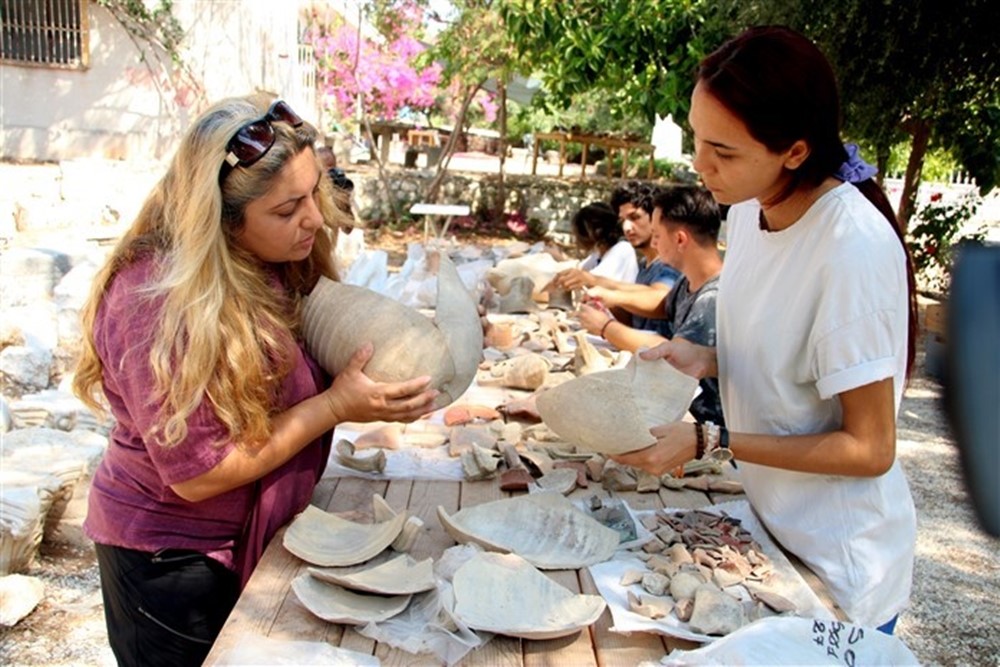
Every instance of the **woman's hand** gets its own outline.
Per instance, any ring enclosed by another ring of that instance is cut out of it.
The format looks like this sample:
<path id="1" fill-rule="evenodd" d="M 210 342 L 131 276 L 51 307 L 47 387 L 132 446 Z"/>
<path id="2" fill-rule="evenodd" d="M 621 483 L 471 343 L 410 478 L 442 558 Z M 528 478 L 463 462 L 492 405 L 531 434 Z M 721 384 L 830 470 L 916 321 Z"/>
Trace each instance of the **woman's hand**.
<path id="1" fill-rule="evenodd" d="M 549 284 L 552 287 L 570 290 L 582 287 L 593 287 L 596 283 L 594 276 L 588 272 L 577 268 L 572 268 L 558 272 Z"/>
<path id="2" fill-rule="evenodd" d="M 615 319 L 605 310 L 586 303 L 581 303 L 576 313 L 577 318 L 582 326 L 592 335 L 599 336 L 603 328 L 609 321 Z"/>
<path id="3" fill-rule="evenodd" d="M 654 475 L 660 475 L 676 469 L 696 457 L 697 448 L 696 425 L 686 422 L 675 422 L 651 428 L 650 432 L 656 439 L 656 443 L 647 448 L 609 457 L 618 463 L 642 469 Z"/>
<path id="4" fill-rule="evenodd" d="M 648 360 L 663 359 L 667 361 L 683 373 L 699 379 L 718 376 L 718 369 L 716 352 L 715 348 L 698 345 L 679 337 L 675 337 L 640 353 L 641 358 Z"/>
<path id="5" fill-rule="evenodd" d="M 410 422 L 434 410 L 433 401 L 440 392 L 429 388 L 431 377 L 424 376 L 397 383 L 382 383 L 373 381 L 362 370 L 375 351 L 372 343 L 366 343 L 357 350 L 343 371 L 338 374 L 330 388 L 325 391 L 324 395 L 337 423 L 381 421 Z"/>
<path id="6" fill-rule="evenodd" d="M 598 285 L 585 289 L 584 301 L 597 301 L 604 304 L 608 308 L 612 308 L 620 306 L 619 300 L 620 292 L 617 290 L 608 288 Z"/>

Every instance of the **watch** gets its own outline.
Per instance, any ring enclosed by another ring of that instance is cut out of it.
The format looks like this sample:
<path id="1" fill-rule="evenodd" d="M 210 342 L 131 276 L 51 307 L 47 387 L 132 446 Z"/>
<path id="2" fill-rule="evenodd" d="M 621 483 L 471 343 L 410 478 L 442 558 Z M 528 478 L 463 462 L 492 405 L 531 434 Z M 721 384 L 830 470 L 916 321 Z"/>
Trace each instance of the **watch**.
<path id="1" fill-rule="evenodd" d="M 703 457 L 715 461 L 724 463 L 732 460 L 733 454 L 729 446 L 729 437 L 728 430 L 724 427 L 709 422 L 703 425 L 706 432 L 706 444 Z"/>
<path id="2" fill-rule="evenodd" d="M 713 460 L 724 463 L 731 461 L 734 457 L 733 453 L 729 446 L 729 437 L 728 430 L 724 427 L 719 427 L 719 433 L 718 446 L 712 450 L 709 454 Z"/>

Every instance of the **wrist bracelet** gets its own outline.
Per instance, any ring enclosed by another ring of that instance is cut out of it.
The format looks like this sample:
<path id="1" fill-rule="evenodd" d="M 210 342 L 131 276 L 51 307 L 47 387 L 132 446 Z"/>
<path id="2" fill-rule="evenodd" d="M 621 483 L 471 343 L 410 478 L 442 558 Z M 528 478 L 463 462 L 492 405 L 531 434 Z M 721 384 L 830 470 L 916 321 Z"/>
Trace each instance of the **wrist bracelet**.
<path id="1" fill-rule="evenodd" d="M 609 318 L 602 327 L 599 334 L 599 337 L 604 338 L 605 336 L 605 332 L 607 328 L 611 323 L 615 321 L 615 319 L 613 318 Z"/>
<path id="2" fill-rule="evenodd" d="M 697 442 L 696 447 L 696 454 L 695 459 L 701 459 L 705 453 L 705 438 L 703 428 L 700 423 L 694 423 L 693 425 L 695 429 Z"/>

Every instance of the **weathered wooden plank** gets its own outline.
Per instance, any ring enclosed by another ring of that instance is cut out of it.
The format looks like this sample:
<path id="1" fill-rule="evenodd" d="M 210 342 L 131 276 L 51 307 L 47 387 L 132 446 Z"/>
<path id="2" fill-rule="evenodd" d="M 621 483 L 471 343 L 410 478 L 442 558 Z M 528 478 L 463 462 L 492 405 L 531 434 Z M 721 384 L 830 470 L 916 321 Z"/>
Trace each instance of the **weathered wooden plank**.
<path id="1" fill-rule="evenodd" d="M 719 504 L 729 502 L 747 500 L 745 493 L 724 493 L 709 491 L 708 495 L 713 504 Z M 734 481 L 740 481 L 738 471 L 732 465 L 727 463 L 723 467 L 722 475 L 718 479 Z"/>
<path id="2" fill-rule="evenodd" d="M 610 611 L 606 609 L 599 619 L 591 627 L 598 663 L 602 667 L 631 667 L 643 661 L 657 662 L 667 651 L 661 636 L 652 633 L 638 632 L 627 633 L 611 632 L 613 622 Z M 600 594 L 588 569 L 582 569 L 579 574 L 580 586 L 583 593 L 594 595 Z"/>
<path id="3" fill-rule="evenodd" d="M 659 495 L 664 508 L 691 509 L 707 507 L 712 504 L 711 500 L 707 494 L 700 491 L 689 489 L 675 490 L 661 487 Z"/>
<path id="4" fill-rule="evenodd" d="M 495 635 L 491 640 L 466 656 L 460 664 L 464 667 L 490 667 L 503 665 L 513 667 L 520 667 L 523 663 L 523 647 L 520 639 L 499 635 Z M 500 490 L 498 479 L 469 482 L 465 481 L 460 484 L 460 508 L 470 507 L 504 498 L 510 495 Z"/>
<path id="5" fill-rule="evenodd" d="M 411 556 L 419 561 L 429 557 L 439 558 L 443 550 L 454 543 L 441 526 L 437 518 L 437 505 L 444 506 L 450 513 L 457 511 L 459 498 L 459 482 L 445 481 L 414 481 L 392 480 L 386 492 L 386 499 L 394 509 L 406 508 L 412 516 L 420 518 L 424 523 L 421 533 L 410 552 Z M 379 644 L 375 653 L 379 658 L 383 665 L 435 665 L 442 664 L 432 655 L 415 655 L 390 646 Z"/>
<path id="6" fill-rule="evenodd" d="M 311 504 L 319 508 L 324 509 L 328 506 L 332 497 L 341 478 L 335 477 L 322 478 L 315 488 L 311 500 Z"/>
<path id="7" fill-rule="evenodd" d="M 413 548 L 412 554 L 417 560 L 429 557 L 438 558 L 444 550 L 455 543 L 442 527 L 437 515 L 437 506 L 442 506 L 450 514 L 459 510 L 460 483 L 456 481 L 413 481 L 408 507 L 411 514 L 421 519 L 424 523 L 423 531 Z"/>
<path id="8" fill-rule="evenodd" d="M 339 481 L 325 509 L 330 512 L 356 512 L 358 516 L 357 521 L 364 522 L 363 517 L 369 522 L 373 520 L 373 510 L 372 497 L 376 494 L 384 496 L 389 482 L 382 480 L 376 480 L 352 477 L 343 477 Z"/>
<path id="9" fill-rule="evenodd" d="M 598 665 L 590 627 L 586 627 L 579 632 L 566 637 L 548 640 L 524 640 L 524 667 L 531 667 L 547 665 Z M 552 570 L 544 572 L 551 579 L 576 594 L 580 593 L 580 583 L 576 570 Z"/>
<path id="10" fill-rule="evenodd" d="M 399 511 L 407 509 L 408 506 L 413 484 L 412 480 L 395 479 L 389 481 L 384 495 L 384 499 L 394 510 Z"/>
<path id="11" fill-rule="evenodd" d="M 375 641 L 358 633 L 352 626 L 344 626 L 340 643 L 340 647 L 346 649 L 369 655 L 374 654 L 376 647 Z"/>

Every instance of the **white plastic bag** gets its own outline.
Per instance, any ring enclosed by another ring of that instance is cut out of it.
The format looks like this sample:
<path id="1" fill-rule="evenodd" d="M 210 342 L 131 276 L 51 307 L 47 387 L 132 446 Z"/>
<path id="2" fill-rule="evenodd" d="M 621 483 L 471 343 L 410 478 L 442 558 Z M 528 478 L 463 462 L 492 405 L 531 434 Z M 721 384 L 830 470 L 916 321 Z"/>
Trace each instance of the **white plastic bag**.
<path id="1" fill-rule="evenodd" d="M 447 549 L 435 564 L 437 588 L 415 598 L 403 612 L 385 621 L 369 624 L 356 630 L 361 634 L 377 641 L 414 654 L 432 654 L 449 666 L 456 664 L 470 651 L 484 644 L 493 636 L 489 633 L 476 633 L 453 615 L 454 599 L 450 578 L 457 568 L 480 549 L 474 545 L 460 545 Z"/>
<path id="2" fill-rule="evenodd" d="M 671 667 L 683 667 L 697 665 L 750 665 L 758 666 L 838 665 L 852 667 L 872 665 L 919 665 L 917 658 L 899 639 L 872 628 L 856 626 L 844 622 L 787 616 L 774 616 L 755 621 L 726 636 L 696 650 L 686 651 L 676 649 L 662 659 L 659 664 Z"/>

